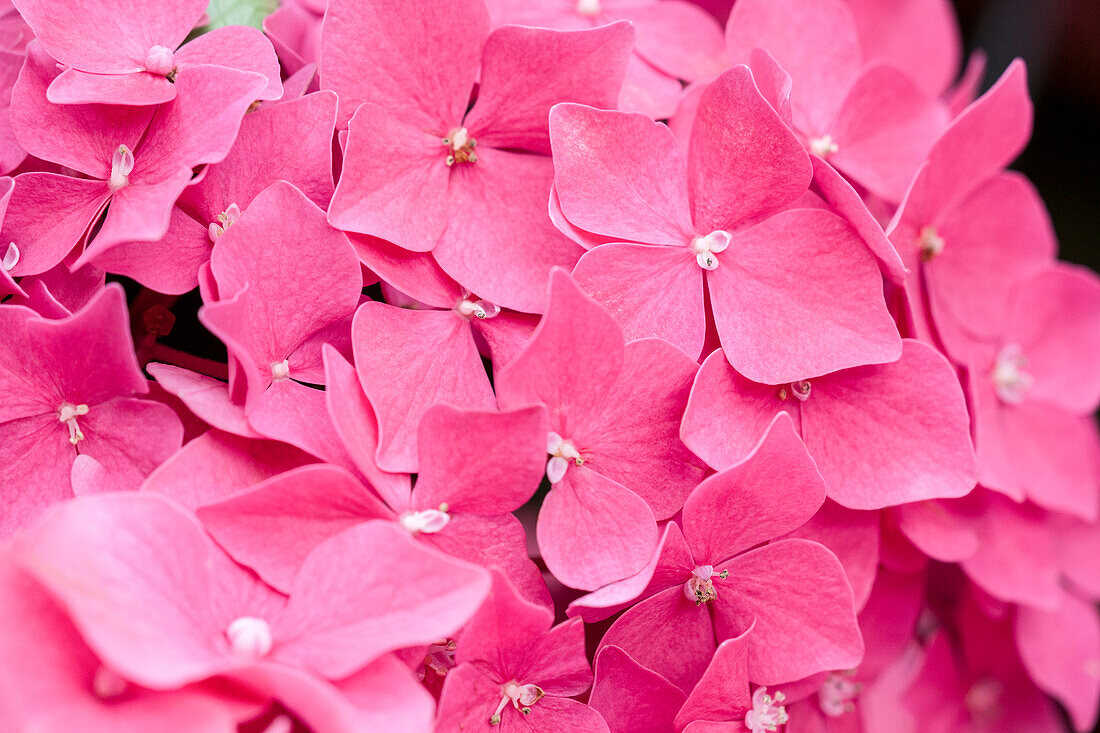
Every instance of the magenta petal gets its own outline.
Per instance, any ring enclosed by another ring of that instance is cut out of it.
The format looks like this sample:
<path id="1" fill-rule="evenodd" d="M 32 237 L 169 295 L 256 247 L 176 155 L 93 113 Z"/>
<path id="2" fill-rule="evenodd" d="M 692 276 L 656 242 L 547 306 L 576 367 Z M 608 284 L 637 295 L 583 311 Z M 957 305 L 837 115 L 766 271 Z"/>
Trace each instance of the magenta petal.
<path id="1" fill-rule="evenodd" d="M 890 364 L 859 367 L 814 381 L 811 396 L 802 407 L 802 435 L 823 476 L 831 499 L 852 509 L 875 509 L 917 500 L 963 496 L 973 488 L 976 480 L 965 401 L 955 372 L 943 356 L 922 342 L 905 339 L 901 361 Z"/>
<path id="2" fill-rule="evenodd" d="M 863 364 L 895 361 L 900 354 L 900 337 L 883 301 L 881 278 L 876 263 L 854 231 L 837 215 L 818 209 L 787 210 L 746 229 L 736 231 L 728 249 L 719 256 L 720 266 L 707 274 L 715 321 L 725 354 L 737 371 L 756 382 L 775 384 L 796 381 Z M 777 260 L 783 263 L 781 270 L 774 267 Z"/>
<path id="3" fill-rule="evenodd" d="M 697 563 L 716 565 L 738 553 L 795 529 L 811 518 L 825 500 L 825 485 L 787 413 L 779 413 L 753 452 L 741 462 L 704 480 L 685 501 L 683 512 L 684 535 Z"/>
<path id="4" fill-rule="evenodd" d="M 318 465 L 291 470 L 217 503 L 199 507 L 197 516 L 214 539 L 234 559 L 255 571 L 266 582 L 282 592 L 289 593 L 295 576 L 309 554 L 320 543 L 350 527 L 372 519 L 392 519 L 392 512 L 352 475 L 334 466 Z"/>
<path id="5" fill-rule="evenodd" d="M 258 484 L 267 479 L 313 461 L 311 457 L 285 444 L 262 440 L 253 440 L 213 429 L 190 441 L 153 471 L 142 485 L 141 490 L 163 494 L 182 506 L 191 510 L 220 501 L 229 495 Z"/>
<path id="6" fill-rule="evenodd" d="M 612 733 L 664 733 L 672 729 L 673 720 L 686 698 L 682 691 L 663 677 L 639 664 L 618 646 L 603 646 L 595 659 L 595 679 L 589 704 L 602 715 Z"/>
<path id="7" fill-rule="evenodd" d="M 1037 686 L 1060 701 L 1068 710 L 1076 730 L 1083 731 L 1091 729 L 1096 723 L 1100 694 L 1095 672 L 1100 664 L 1100 619 L 1093 605 L 1066 594 L 1056 610 L 1044 610 L 1021 606 L 1017 612 L 1015 628 L 1016 643 L 1024 666 Z"/>
<path id="8" fill-rule="evenodd" d="M 691 692 L 680 711 L 675 716 L 675 729 L 680 730 L 693 721 L 731 721 L 742 722 L 747 711 L 754 709 L 749 692 L 748 659 L 749 645 L 747 636 L 753 633 L 751 629 L 743 635 L 722 642 L 717 648 L 714 656 L 700 680 Z"/>
<path id="9" fill-rule="evenodd" d="M 375 521 L 358 525 L 320 544 L 306 559 L 292 585 L 291 600 L 273 628 L 276 637 L 287 640 L 273 652 L 276 659 L 284 663 L 306 667 L 334 679 L 346 677 L 380 655 L 399 648 L 428 643 L 454 634 L 473 614 L 489 593 L 490 581 L 486 570 L 455 561 L 412 540 L 405 532 L 390 522 Z M 393 578 L 407 577 L 425 592 L 393 595 Z"/>
<path id="10" fill-rule="evenodd" d="M 477 73 L 483 44 L 489 32 L 489 16 L 482 2 L 439 5 L 428 0 L 336 0 L 328 4 L 322 33 L 320 74 L 322 87 L 336 92 L 341 100 L 338 127 L 344 127 L 361 102 L 372 102 L 406 115 L 416 115 L 424 122 L 458 125 L 462 120 Z"/>
<path id="11" fill-rule="evenodd" d="M 573 276 L 579 287 L 609 310 L 623 328 L 624 336 L 629 340 L 648 337 L 657 337 L 666 340 L 690 355 L 698 355 L 703 349 L 706 321 L 704 306 L 702 271 L 688 247 L 638 245 L 612 243 L 595 247 L 582 256 L 573 271 Z"/>
<path id="12" fill-rule="evenodd" d="M 662 676 L 685 693 L 691 689 L 704 673 L 716 647 L 714 630 L 707 607 L 699 607 L 685 598 L 682 587 L 678 586 L 663 591 L 636 605 L 619 617 L 603 637 L 600 648 L 615 646 L 620 648 L 642 666 Z"/>
<path id="13" fill-rule="evenodd" d="M 375 302 L 366 302 L 357 310 L 352 327 L 355 361 L 361 385 L 379 421 L 377 463 L 383 470 L 414 472 L 417 468 L 416 432 L 422 415 L 431 405 L 442 402 L 469 409 L 486 409 L 495 406 L 493 392 L 474 343 L 468 322 L 452 311 L 415 311 Z"/>
<path id="14" fill-rule="evenodd" d="M 837 558 L 820 544 L 791 538 L 742 554 L 722 567 L 731 571 L 729 577 L 717 583 L 718 597 L 715 603 L 717 637 L 722 639 L 740 635 L 755 621 L 755 628 L 749 636 L 749 661 L 750 679 L 757 684 L 770 685 L 793 681 L 822 671 L 853 668 L 861 661 L 864 647 L 856 618 L 851 588 Z"/>
<path id="15" fill-rule="evenodd" d="M 365 104 L 357 110 L 348 127 L 348 140 L 343 161 L 343 173 L 337 186 L 329 211 L 329 219 L 333 226 L 348 231 L 379 237 L 411 251 L 431 251 L 447 225 L 448 205 L 446 197 L 452 170 L 446 166 L 446 151 L 441 139 L 450 131 L 425 131 L 423 126 L 406 121 L 389 109 L 373 104 Z"/>
<path id="16" fill-rule="evenodd" d="M 551 110 L 550 127 L 555 173 L 554 187 L 562 212 L 571 225 L 604 236 L 650 244 L 688 244 L 693 234 L 685 178 L 686 166 L 680 147 L 667 128 L 639 114 L 599 110 L 579 105 L 564 104 Z"/>
<path id="17" fill-rule="evenodd" d="M 544 294 L 551 268 L 573 268 L 584 250 L 558 231 L 547 216 L 547 203 L 553 175 L 552 163 L 547 156 L 525 154 L 485 147 L 478 149 L 476 163 L 454 173 L 449 192 L 451 219 L 433 254 L 443 270 L 470 291 L 500 306 L 531 313 L 541 312 L 545 302 Z"/>
<path id="18" fill-rule="evenodd" d="M 533 495 L 545 473 L 546 453 L 546 437 L 549 430 L 545 408 L 538 406 L 502 412 L 460 410 L 447 405 L 434 405 L 423 414 L 418 430 L 418 475 L 413 500 L 415 509 L 438 507 L 443 502 L 454 510 L 476 514 L 493 515 L 514 511 Z"/>
<path id="19" fill-rule="evenodd" d="M 807 190 L 813 175 L 809 157 L 799 142 L 760 93 L 747 66 L 736 66 L 719 77 L 704 90 L 692 128 L 688 162 L 689 184 L 695 233 L 702 236 L 714 230 L 732 230 L 734 226 L 791 204 Z M 738 135 L 730 136 L 730 129 L 737 129 Z"/>
<path id="20" fill-rule="evenodd" d="M 565 479 L 550 490 L 540 510 L 537 531 L 538 544 L 548 568 L 561 582 L 571 587 L 591 590 L 634 574 L 645 566 L 657 546 L 657 531 L 652 512 L 644 500 L 630 490 L 584 466 L 569 468 Z"/>
<path id="21" fill-rule="evenodd" d="M 550 148 L 547 126 L 547 117 L 553 105 L 564 102 L 575 102 L 602 108 L 614 108 L 634 36 L 631 25 L 623 21 L 586 30 L 563 31 L 515 26 L 504 26 L 493 31 L 485 42 L 478 99 L 463 123 L 479 144 L 549 154 Z"/>

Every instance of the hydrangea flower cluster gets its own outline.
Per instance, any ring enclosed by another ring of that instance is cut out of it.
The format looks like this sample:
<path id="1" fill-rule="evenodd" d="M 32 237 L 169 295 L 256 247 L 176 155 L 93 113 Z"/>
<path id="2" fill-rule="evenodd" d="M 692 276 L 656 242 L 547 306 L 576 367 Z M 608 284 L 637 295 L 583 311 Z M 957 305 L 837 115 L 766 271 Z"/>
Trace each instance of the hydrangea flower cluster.
<path id="1" fill-rule="evenodd" d="M 0 730 L 17 732 L 570 731 L 593 733 L 1089 731 L 1100 707 L 1100 447 L 1094 415 L 1100 396 L 1100 282 L 1092 272 L 1057 262 L 1054 232 L 1038 192 L 1009 166 L 1027 143 L 1033 125 L 1024 64 L 1014 61 L 983 95 L 980 55 L 963 70 L 958 31 L 947 0 L 741 0 L 698 4 L 674 0 L 287 0 L 257 28 L 212 23 L 203 0 L 9 0 L 0 12 L 0 578 Z M 185 322 L 217 347 L 169 340 Z"/>

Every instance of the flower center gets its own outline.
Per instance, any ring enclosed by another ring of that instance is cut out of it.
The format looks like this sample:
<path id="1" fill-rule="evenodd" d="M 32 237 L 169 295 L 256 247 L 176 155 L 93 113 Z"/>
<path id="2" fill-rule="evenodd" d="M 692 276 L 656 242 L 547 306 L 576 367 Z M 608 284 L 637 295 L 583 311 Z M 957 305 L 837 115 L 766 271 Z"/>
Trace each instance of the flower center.
<path id="1" fill-rule="evenodd" d="M 601 11 L 600 0 L 578 0 L 576 7 L 576 12 L 582 16 L 593 17 L 598 15 Z"/>
<path id="2" fill-rule="evenodd" d="M 782 692 L 776 692 L 774 697 L 767 694 L 765 687 L 760 687 L 753 693 L 752 700 L 753 708 L 745 713 L 745 725 L 753 733 L 772 733 L 788 721 L 789 717 L 784 706 L 780 705 L 787 699 Z"/>
<path id="3" fill-rule="evenodd" d="M 499 314 L 500 307 L 484 299 L 474 299 L 467 293 L 455 306 L 453 310 L 461 316 L 468 320 L 475 317 L 480 320 L 492 318 Z"/>
<path id="4" fill-rule="evenodd" d="M 692 253 L 696 255 L 697 265 L 706 270 L 715 270 L 719 264 L 717 254 L 725 250 L 728 246 L 732 238 L 729 232 L 722 230 L 716 230 L 704 236 L 693 238 L 689 246 Z"/>
<path id="5" fill-rule="evenodd" d="M 242 616 L 230 623 L 225 632 L 226 637 L 234 653 L 240 657 L 247 659 L 257 659 L 265 656 L 271 651 L 273 644 L 271 628 L 265 620 L 256 617 Z"/>
<path id="6" fill-rule="evenodd" d="M 545 695 L 544 690 L 533 684 L 520 685 L 514 680 L 502 685 L 502 698 L 496 710 L 489 720 L 490 725 L 499 725 L 501 721 L 501 714 L 509 702 L 524 715 L 530 715 L 532 706 Z"/>
<path id="7" fill-rule="evenodd" d="M 550 456 L 546 469 L 546 476 L 552 485 L 560 482 L 564 477 L 571 462 L 577 466 L 583 465 L 584 459 L 571 440 L 564 439 L 558 434 L 550 431 L 547 442 L 547 451 Z"/>
<path id="8" fill-rule="evenodd" d="M 109 185 L 111 191 L 114 192 L 128 185 L 129 181 L 128 177 L 134 167 L 135 162 L 133 153 L 128 146 L 121 144 L 115 151 L 112 157 L 112 164 Z"/>
<path id="9" fill-rule="evenodd" d="M 84 404 L 75 405 L 71 403 L 65 402 L 60 407 L 58 411 L 58 418 L 61 423 L 67 426 L 69 433 L 69 443 L 75 446 L 85 438 L 77 422 L 78 417 L 87 415 L 89 411 L 88 405 Z"/>
<path id="10" fill-rule="evenodd" d="M 995 390 L 999 398 L 1004 402 L 1011 404 L 1018 404 L 1022 402 L 1027 392 L 1034 385 L 1034 378 L 1024 370 L 1027 364 L 1027 359 L 1022 353 L 1020 346 L 1016 344 L 1010 344 L 1003 347 L 996 357 L 992 374 Z"/>
<path id="11" fill-rule="evenodd" d="M 792 396 L 801 402 L 805 402 L 809 398 L 811 391 L 811 383 L 807 380 L 802 380 L 780 386 L 778 393 L 780 400 L 786 400 Z"/>
<path id="12" fill-rule="evenodd" d="M 714 570 L 709 564 L 704 566 L 698 566 L 693 569 L 691 578 L 684 584 L 683 591 L 686 598 L 697 606 L 715 600 L 718 596 L 717 591 L 713 586 Z M 729 570 L 724 570 L 716 576 L 720 579 L 724 579 L 729 575 Z"/>
<path id="13" fill-rule="evenodd" d="M 810 151 L 815 155 L 821 158 L 825 158 L 832 154 L 835 154 L 839 149 L 838 145 L 830 135 L 827 134 L 820 137 L 811 139 L 809 143 Z"/>
<path id="14" fill-rule="evenodd" d="M 464 127 L 460 127 L 450 133 L 442 142 L 448 149 L 446 164 L 449 167 L 459 163 L 474 163 L 478 160 L 474 150 L 477 144 L 476 139 L 470 137 L 468 130 Z"/>
<path id="15" fill-rule="evenodd" d="M 290 374 L 288 359 L 284 359 L 283 361 L 271 364 L 272 380 L 281 380 L 289 378 Z"/>
<path id="16" fill-rule="evenodd" d="M 862 689 L 862 685 L 852 681 L 850 673 L 831 673 L 818 692 L 819 706 L 824 714 L 830 717 L 838 717 L 844 714 L 853 712 L 855 708 L 853 702 Z"/>
<path id="17" fill-rule="evenodd" d="M 422 669 L 419 675 L 422 680 L 429 670 L 439 677 L 444 677 L 455 664 L 455 652 L 458 644 L 452 639 L 443 639 L 429 645 Z"/>
<path id="18" fill-rule="evenodd" d="M 5 271 L 10 272 L 18 265 L 21 255 L 19 248 L 18 248 L 14 241 L 9 243 L 7 248 L 0 263 Z"/>
<path id="19" fill-rule="evenodd" d="M 935 228 L 928 226 L 922 228 L 918 239 L 921 261 L 927 262 L 933 259 L 941 253 L 945 245 L 945 241 L 937 232 Z"/>
<path id="20" fill-rule="evenodd" d="M 174 58 L 173 51 L 166 47 L 157 45 L 149 48 L 146 54 L 144 66 L 148 72 L 161 76 L 169 77 L 175 70 Z"/>
<path id="21" fill-rule="evenodd" d="M 213 244 L 228 230 L 230 226 L 238 221 L 241 215 L 241 211 L 239 207 L 236 203 L 232 203 L 224 212 L 220 213 L 216 217 L 216 222 L 209 223 L 208 230 L 208 237 Z"/>
<path id="22" fill-rule="evenodd" d="M 92 682 L 92 688 L 94 693 L 98 698 L 106 700 L 116 698 L 122 695 L 128 689 L 128 683 L 116 673 L 101 664 L 96 670 Z"/>
<path id="23" fill-rule="evenodd" d="M 443 530 L 450 521 L 449 506 L 445 502 L 437 509 L 430 509 L 405 513 L 399 519 L 400 523 L 405 530 L 413 534 L 419 533 L 434 534 Z"/>

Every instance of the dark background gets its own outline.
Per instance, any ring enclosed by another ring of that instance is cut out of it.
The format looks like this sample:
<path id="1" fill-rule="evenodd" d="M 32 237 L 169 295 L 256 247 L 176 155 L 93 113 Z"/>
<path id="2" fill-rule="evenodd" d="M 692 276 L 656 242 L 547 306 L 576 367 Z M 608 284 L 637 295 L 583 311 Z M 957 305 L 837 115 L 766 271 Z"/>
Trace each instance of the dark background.
<path id="1" fill-rule="evenodd" d="M 1016 55 L 1027 61 L 1031 90 L 1036 109 L 1034 136 L 1028 148 L 1014 167 L 1028 175 L 1035 183 L 1048 205 L 1059 238 L 1061 258 L 1100 270 L 1100 156 L 1100 0 L 955 0 L 968 52 L 981 47 L 989 57 L 986 86 L 993 81 Z"/>

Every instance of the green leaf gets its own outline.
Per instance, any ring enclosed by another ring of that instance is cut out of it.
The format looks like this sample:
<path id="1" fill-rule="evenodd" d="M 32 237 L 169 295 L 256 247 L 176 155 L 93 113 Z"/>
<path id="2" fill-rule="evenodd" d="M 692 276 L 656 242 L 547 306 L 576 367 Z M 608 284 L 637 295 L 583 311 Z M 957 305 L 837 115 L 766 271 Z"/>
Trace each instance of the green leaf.
<path id="1" fill-rule="evenodd" d="M 207 13 L 210 23 L 203 28 L 206 31 L 225 26 L 234 25 L 244 25 L 260 28 L 264 18 L 276 9 L 279 4 L 279 0 L 210 0 L 207 9 Z"/>

